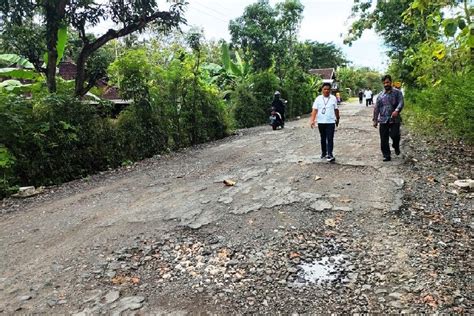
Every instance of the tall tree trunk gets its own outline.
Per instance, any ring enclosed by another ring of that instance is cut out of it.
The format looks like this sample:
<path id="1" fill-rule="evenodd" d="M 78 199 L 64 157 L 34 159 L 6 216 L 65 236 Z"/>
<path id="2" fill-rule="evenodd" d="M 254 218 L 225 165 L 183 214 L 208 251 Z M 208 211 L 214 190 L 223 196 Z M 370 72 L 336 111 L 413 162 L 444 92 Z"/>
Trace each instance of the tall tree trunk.
<path id="1" fill-rule="evenodd" d="M 68 0 L 45 0 L 44 5 L 46 20 L 46 25 L 47 47 L 48 61 L 46 71 L 48 91 L 52 93 L 56 92 L 56 67 L 58 55 L 57 49 L 58 31 L 63 21 L 65 14 L 65 8 Z"/>
<path id="2" fill-rule="evenodd" d="M 87 93 L 87 91 L 84 91 L 85 74 L 86 61 L 89 55 L 88 51 L 84 48 L 79 55 L 76 65 L 75 91 L 75 95 L 78 97 L 81 97 Z"/>

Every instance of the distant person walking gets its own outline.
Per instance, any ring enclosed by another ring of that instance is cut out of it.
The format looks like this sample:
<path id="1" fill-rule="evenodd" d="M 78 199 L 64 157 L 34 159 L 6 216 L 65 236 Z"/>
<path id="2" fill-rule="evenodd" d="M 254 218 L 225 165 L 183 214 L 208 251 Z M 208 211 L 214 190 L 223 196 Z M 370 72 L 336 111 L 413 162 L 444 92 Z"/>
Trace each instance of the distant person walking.
<path id="1" fill-rule="evenodd" d="M 372 101 L 373 93 L 369 87 L 368 90 L 367 88 L 364 94 L 366 101 L 366 108 L 368 105 L 372 105 Z"/>
<path id="2" fill-rule="evenodd" d="M 319 95 L 315 100 L 312 107 L 313 109 L 311 114 L 310 123 L 311 128 L 314 128 L 317 122 L 320 135 L 321 149 L 321 159 L 326 158 L 328 162 L 334 162 L 335 160 L 333 153 L 334 141 L 333 142 L 334 136 L 335 128 L 339 123 L 339 111 L 336 97 L 331 94 L 331 84 L 325 82 L 322 86 L 322 95 Z"/>
<path id="3" fill-rule="evenodd" d="M 402 92 L 392 86 L 392 79 L 390 75 L 385 75 L 382 79 L 384 87 L 384 91 L 380 93 L 376 101 L 373 114 L 373 126 L 376 127 L 379 125 L 379 129 L 381 145 L 381 149 L 383 156 L 383 161 L 391 161 L 391 153 L 389 143 L 389 136 L 392 140 L 392 147 L 394 148 L 396 156 L 400 154 L 400 126 L 401 120 L 400 113 L 404 106 L 404 100 Z"/>
<path id="4" fill-rule="evenodd" d="M 364 92 L 361 90 L 360 89 L 358 94 L 359 100 L 359 104 L 362 104 L 364 95 Z"/>

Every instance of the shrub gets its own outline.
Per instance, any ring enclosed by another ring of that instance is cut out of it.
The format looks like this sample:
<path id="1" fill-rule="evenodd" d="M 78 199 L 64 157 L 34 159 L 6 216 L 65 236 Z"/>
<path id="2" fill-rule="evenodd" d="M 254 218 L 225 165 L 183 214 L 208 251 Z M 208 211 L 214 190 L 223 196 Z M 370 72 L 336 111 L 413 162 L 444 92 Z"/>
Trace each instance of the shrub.
<path id="1" fill-rule="evenodd" d="M 474 108 L 472 105 L 472 88 L 474 84 L 474 77 L 472 72 L 463 74 L 452 74 L 446 75 L 438 85 L 419 91 L 413 89 L 406 92 L 406 113 L 407 123 L 413 128 L 421 132 L 440 135 L 444 134 L 462 138 L 469 142 L 474 143 Z"/>
<path id="2" fill-rule="evenodd" d="M 159 117 L 153 109 L 144 109 L 144 104 L 134 104 L 121 113 L 116 123 L 116 131 L 120 150 L 121 160 L 129 160 L 134 161 L 153 156 L 154 154 L 162 152 L 167 148 L 167 139 L 166 132 L 163 128 Z"/>
<path id="3" fill-rule="evenodd" d="M 193 60 L 194 56 L 190 55 L 182 59 L 176 59 L 164 68 L 156 66 L 143 70 L 145 55 L 143 51 L 131 52 L 110 67 L 122 84 L 126 83 L 124 96 L 135 101 L 115 119 L 111 118 L 111 107 L 109 103 L 93 104 L 70 97 L 71 89 L 67 82 L 59 84 L 58 94 L 39 93 L 28 99 L 22 96 L 0 94 L 0 197 L 10 194 L 15 185 L 44 185 L 57 184 L 88 175 L 95 172 L 145 158 L 172 148 L 178 148 L 222 138 L 228 134 L 231 121 L 228 111 L 215 86 L 204 81 Z"/>
<path id="4" fill-rule="evenodd" d="M 258 116 L 255 117 L 256 123 L 254 126 L 257 125 L 262 124 L 267 122 L 270 112 L 271 104 L 273 100 L 275 91 L 278 90 L 282 93 L 282 97 L 284 98 L 288 97 L 284 94 L 284 91 L 281 86 L 277 77 L 270 69 L 266 71 L 261 71 L 253 74 L 250 79 L 251 90 L 256 99 L 256 103 L 255 104 L 256 110 L 251 112 Z"/>
<path id="5" fill-rule="evenodd" d="M 243 83 L 236 86 L 235 90 L 231 93 L 232 111 L 235 120 L 238 127 L 244 128 L 251 127 L 255 126 L 262 123 L 262 118 L 265 113 L 261 108 L 257 106 L 257 100 L 248 87 L 245 83 Z"/>
<path id="6" fill-rule="evenodd" d="M 284 90 L 287 97 L 288 98 L 287 115 L 288 118 L 294 117 L 311 112 L 312 102 L 313 88 L 311 84 L 310 75 L 306 73 L 297 67 L 293 67 L 289 69 L 289 70 L 283 83 Z"/>
<path id="7" fill-rule="evenodd" d="M 98 116 L 93 106 L 80 102 L 73 98 L 57 95 L 50 95 L 38 99 L 26 100 L 19 97 L 8 97 L 2 102 L 1 115 L 1 136 L 0 141 L 11 153 L 16 159 L 13 169 L 17 182 L 24 184 L 34 185 L 59 183 L 88 174 L 92 171 L 106 168 L 110 163 L 109 155 L 111 155 L 108 138 L 110 127 L 107 122 Z"/>

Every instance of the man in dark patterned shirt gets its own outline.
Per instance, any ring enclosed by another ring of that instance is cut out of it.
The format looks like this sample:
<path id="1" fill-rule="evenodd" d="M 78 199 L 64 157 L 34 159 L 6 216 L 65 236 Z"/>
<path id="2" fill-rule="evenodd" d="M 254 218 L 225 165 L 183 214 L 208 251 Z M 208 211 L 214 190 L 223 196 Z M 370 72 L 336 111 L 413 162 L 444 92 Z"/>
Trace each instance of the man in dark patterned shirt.
<path id="1" fill-rule="evenodd" d="M 374 108 L 373 119 L 373 124 L 375 128 L 379 124 L 379 129 L 381 144 L 381 148 L 383 156 L 383 161 L 391 161 L 391 153 L 389 143 L 389 136 L 392 140 L 392 147 L 394 148 L 396 156 L 400 154 L 400 124 L 401 120 L 400 113 L 404 105 L 404 100 L 402 92 L 392 86 L 392 79 L 390 75 L 385 75 L 382 79 L 384 90 L 378 97 Z"/>

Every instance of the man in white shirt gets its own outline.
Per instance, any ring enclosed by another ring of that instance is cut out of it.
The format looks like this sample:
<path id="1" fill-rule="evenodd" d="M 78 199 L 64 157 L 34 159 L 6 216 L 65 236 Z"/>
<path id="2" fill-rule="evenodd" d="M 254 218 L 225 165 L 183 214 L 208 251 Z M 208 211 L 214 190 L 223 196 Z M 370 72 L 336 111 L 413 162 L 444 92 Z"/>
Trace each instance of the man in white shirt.
<path id="1" fill-rule="evenodd" d="M 372 101 L 373 93 L 369 87 L 368 89 L 366 89 L 364 94 L 366 101 L 366 108 L 368 105 L 372 105 Z"/>
<path id="2" fill-rule="evenodd" d="M 317 122 L 321 140 L 321 159 L 326 158 L 330 163 L 335 161 L 333 154 L 334 141 L 333 143 L 335 128 L 339 123 L 339 111 L 336 97 L 331 94 L 331 83 L 324 83 L 322 87 L 322 95 L 319 95 L 315 100 L 312 107 L 313 109 L 311 115 L 310 122 L 311 128 L 314 128 Z"/>

